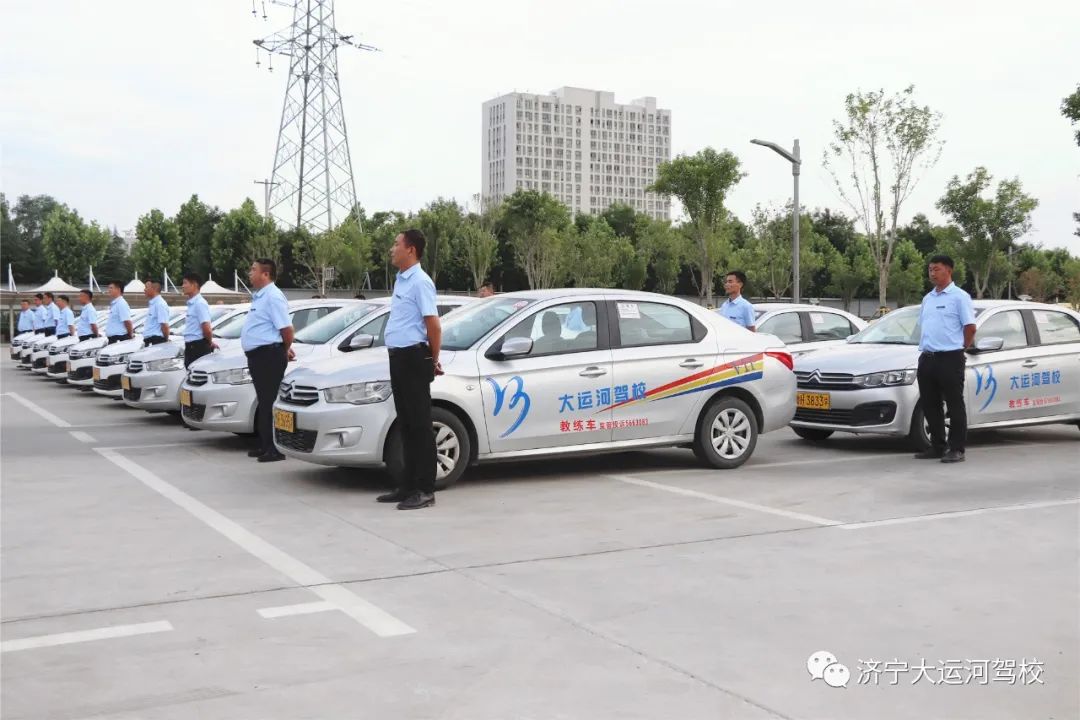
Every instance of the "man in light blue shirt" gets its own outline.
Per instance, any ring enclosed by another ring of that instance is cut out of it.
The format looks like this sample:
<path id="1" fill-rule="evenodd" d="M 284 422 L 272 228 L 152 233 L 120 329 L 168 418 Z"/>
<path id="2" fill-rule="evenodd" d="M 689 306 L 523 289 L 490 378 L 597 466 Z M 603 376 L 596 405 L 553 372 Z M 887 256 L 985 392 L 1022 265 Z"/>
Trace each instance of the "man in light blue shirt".
<path id="1" fill-rule="evenodd" d="M 145 347 L 166 342 L 169 336 L 169 324 L 171 311 L 167 303 L 161 296 L 161 283 L 155 280 L 149 279 L 144 283 L 144 293 L 148 301 L 148 310 L 143 326 L 142 334 Z"/>
<path id="2" fill-rule="evenodd" d="M 17 329 L 19 334 L 26 332 L 34 331 L 34 311 L 30 309 L 30 301 L 25 299 L 20 302 L 21 307 L 21 311 L 19 316 Z"/>
<path id="3" fill-rule="evenodd" d="M 409 229 L 397 236 L 391 250 L 391 262 L 399 270 L 394 287 L 390 314 L 384 333 L 389 355 L 389 373 L 403 448 L 403 465 L 401 477 L 397 478 L 397 489 L 376 499 L 380 502 L 395 502 L 399 510 L 419 509 L 435 504 L 436 449 L 432 425 L 430 385 L 436 375 L 442 374 L 439 358 L 441 343 L 441 327 L 437 309 L 435 284 L 420 266 L 427 240 L 419 229 Z"/>
<path id="4" fill-rule="evenodd" d="M 729 320 L 751 331 L 755 331 L 755 315 L 753 305 L 740 295 L 747 281 L 746 275 L 740 271 L 731 271 L 724 276 L 724 288 L 728 298 L 719 309 L 718 313 Z"/>
<path id="5" fill-rule="evenodd" d="M 273 260 L 265 258 L 254 260 L 249 270 L 250 285 L 255 288 L 250 310 L 245 319 L 241 334 L 241 346 L 247 356 L 249 370 L 258 398 L 256 428 L 259 435 L 260 447 L 249 452 L 249 456 L 257 458 L 259 462 L 272 462 L 286 459 L 274 446 L 272 415 L 272 407 L 285 372 L 288 361 L 294 357 L 292 350 L 293 332 L 287 300 L 275 283 L 276 265 Z"/>
<path id="6" fill-rule="evenodd" d="M 210 310 L 207 302 L 201 295 L 202 277 L 195 273 L 189 272 L 183 275 L 181 290 L 188 299 L 186 303 L 187 312 L 184 328 L 184 338 L 185 342 L 184 357 L 185 368 L 189 367 L 196 360 L 212 352 L 218 346 L 213 341 Z"/>
<path id="7" fill-rule="evenodd" d="M 965 349 L 971 345 L 976 331 L 974 312 L 970 295 L 952 282 L 954 263 L 947 255 L 935 255 L 928 262 L 928 276 L 934 287 L 923 299 L 920 312 L 920 353 L 917 375 L 921 404 L 930 431 L 931 447 L 915 456 L 919 459 L 939 459 L 945 463 L 964 462 L 967 423 L 964 399 L 965 365 Z M 950 424 L 947 437 L 942 406 L 943 399 L 948 409 Z"/>
<path id="8" fill-rule="evenodd" d="M 126 300 L 123 296 L 123 285 L 118 281 L 112 281 L 108 287 L 108 293 L 111 298 L 110 309 L 106 329 L 106 334 L 109 344 L 131 339 L 133 335 L 133 324 L 131 318 L 130 308 Z"/>
<path id="9" fill-rule="evenodd" d="M 45 326 L 46 312 L 43 306 L 43 301 L 44 297 L 43 293 L 36 293 L 34 297 L 34 306 L 32 310 L 32 315 L 33 331 L 38 334 L 42 333 Z"/>
<path id="10" fill-rule="evenodd" d="M 56 302 L 59 307 L 59 319 L 57 325 L 57 337 L 62 338 L 67 337 L 75 332 L 75 319 L 74 314 L 69 305 L 69 297 L 64 294 L 57 296 Z"/>
<path id="11" fill-rule="evenodd" d="M 59 308 L 55 305 L 54 296 L 52 292 L 45 292 L 43 298 L 42 313 L 42 334 L 49 336 L 54 336 L 57 331 L 57 324 L 59 320 Z"/>
<path id="12" fill-rule="evenodd" d="M 77 334 L 80 341 L 84 341 L 92 338 L 98 336 L 97 315 L 96 308 L 92 305 L 93 298 L 93 294 L 90 290 L 84 289 L 79 292 L 79 300 L 82 307 L 76 329 Z"/>

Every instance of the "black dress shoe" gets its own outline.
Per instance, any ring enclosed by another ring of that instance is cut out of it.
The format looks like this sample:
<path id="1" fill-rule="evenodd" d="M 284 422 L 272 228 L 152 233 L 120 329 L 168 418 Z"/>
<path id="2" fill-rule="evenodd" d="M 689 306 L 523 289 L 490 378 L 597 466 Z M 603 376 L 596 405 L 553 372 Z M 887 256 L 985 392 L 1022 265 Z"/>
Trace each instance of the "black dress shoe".
<path id="1" fill-rule="evenodd" d="M 416 492 L 411 494 L 408 498 L 396 505 L 398 510 L 408 510 L 424 508 L 435 505 L 435 497 L 433 493 Z"/>
<path id="2" fill-rule="evenodd" d="M 963 451 L 949 450 L 942 456 L 941 461 L 943 463 L 951 463 L 964 462 L 966 458 Z"/>
<path id="3" fill-rule="evenodd" d="M 937 450 L 932 448 L 916 453 L 913 457 L 916 459 L 924 460 L 929 459 L 940 459 L 945 454 L 943 450 Z"/>
<path id="4" fill-rule="evenodd" d="M 246 455 L 250 458 L 256 458 L 262 456 L 266 452 L 261 448 L 257 448 L 248 451 Z"/>
<path id="5" fill-rule="evenodd" d="M 412 494 L 411 492 L 398 488 L 389 493 L 377 496 L 376 501 L 382 503 L 399 503 L 409 498 Z"/>
<path id="6" fill-rule="evenodd" d="M 268 452 L 258 456 L 257 461 L 261 463 L 268 462 L 273 462 L 285 460 L 286 456 L 279 452 Z"/>

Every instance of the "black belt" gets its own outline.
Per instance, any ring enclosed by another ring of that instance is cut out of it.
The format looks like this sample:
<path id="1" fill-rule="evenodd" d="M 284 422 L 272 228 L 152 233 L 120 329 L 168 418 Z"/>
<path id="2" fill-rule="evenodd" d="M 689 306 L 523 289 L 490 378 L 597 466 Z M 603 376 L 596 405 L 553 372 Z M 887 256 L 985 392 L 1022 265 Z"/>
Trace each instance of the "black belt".
<path id="1" fill-rule="evenodd" d="M 426 351 L 430 350 L 429 345 L 426 341 L 412 345 L 398 348 L 388 348 L 388 354 L 392 356 L 409 352 L 413 352 L 421 350 Z"/>
<path id="2" fill-rule="evenodd" d="M 956 349 L 958 350 L 937 351 L 933 351 L 925 350 L 921 353 L 925 355 L 937 356 L 941 356 L 950 355 L 958 353 L 964 353 L 964 349 Z"/>
<path id="3" fill-rule="evenodd" d="M 70 337 L 70 333 L 66 334 L 60 335 L 55 336 L 58 338 L 56 339 L 61 339 L 65 338 Z"/>
<path id="4" fill-rule="evenodd" d="M 164 343 L 168 341 L 163 336 L 157 335 L 148 337 L 144 335 L 144 345 L 154 345 Z"/>
<path id="5" fill-rule="evenodd" d="M 94 337 L 96 337 L 95 336 L 91 334 L 87 334 L 85 335 L 79 335 L 78 338 L 81 341 L 85 341 Z"/>
<path id="6" fill-rule="evenodd" d="M 125 341 L 131 338 L 127 335 L 114 335 L 107 338 L 108 344 Z"/>
<path id="7" fill-rule="evenodd" d="M 205 344 L 207 345 L 211 342 L 203 338 L 191 340 L 185 340 L 185 345 L 188 346 L 201 345 Z"/>
<path id="8" fill-rule="evenodd" d="M 250 354 L 262 351 L 276 349 L 283 349 L 283 343 L 274 343 L 258 346 L 250 350 L 245 351 L 245 354 Z"/>
<path id="9" fill-rule="evenodd" d="M 42 332 L 45 336 L 54 336 L 55 334 L 55 328 L 51 328 L 53 329 L 43 329 Z"/>

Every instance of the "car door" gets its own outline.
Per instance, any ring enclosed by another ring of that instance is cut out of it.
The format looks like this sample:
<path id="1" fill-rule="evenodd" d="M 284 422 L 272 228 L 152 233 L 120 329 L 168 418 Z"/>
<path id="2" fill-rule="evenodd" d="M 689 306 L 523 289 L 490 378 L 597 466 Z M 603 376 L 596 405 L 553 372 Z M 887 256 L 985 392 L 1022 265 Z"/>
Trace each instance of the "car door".
<path id="1" fill-rule="evenodd" d="M 611 439 L 612 357 L 601 296 L 589 297 L 548 304 L 530 313 L 495 340 L 482 346 L 477 358 L 488 438 L 492 453 L 607 442 Z M 533 344 L 530 354 L 501 360 L 496 352 L 508 338 L 532 338 Z"/>
<path id="2" fill-rule="evenodd" d="M 844 343 L 848 337 L 854 334 L 858 331 L 846 316 L 825 309 L 820 310 L 810 310 L 799 313 L 803 316 L 805 341 L 812 344 L 812 349 L 818 349 Z"/>
<path id="3" fill-rule="evenodd" d="M 966 405 L 969 425 L 974 426 L 996 422 L 1025 419 L 1035 415 L 1031 394 L 1030 375 L 1032 365 L 1037 363 L 1033 357 L 1035 351 L 1020 309 L 1005 309 L 986 313 L 980 317 L 975 337 L 975 344 L 986 338 L 997 337 L 1005 341 L 1001 350 L 968 355 L 965 383 Z"/>
<path id="4" fill-rule="evenodd" d="M 1038 416 L 1080 413 L 1080 325 L 1074 316 L 1066 312 L 1052 309 L 1033 309 L 1028 312 L 1038 338 L 1037 356 L 1033 359 L 1038 364 L 1027 367 L 1032 393 Z"/>
<path id="5" fill-rule="evenodd" d="M 608 315 L 612 333 L 612 357 L 614 369 L 612 405 L 613 441 L 673 436 L 685 431 L 688 419 L 695 418 L 704 394 L 700 390 L 708 384 L 710 370 L 719 364 L 717 340 L 704 325 L 678 305 L 660 302 L 627 300 L 613 300 L 608 303 Z"/>

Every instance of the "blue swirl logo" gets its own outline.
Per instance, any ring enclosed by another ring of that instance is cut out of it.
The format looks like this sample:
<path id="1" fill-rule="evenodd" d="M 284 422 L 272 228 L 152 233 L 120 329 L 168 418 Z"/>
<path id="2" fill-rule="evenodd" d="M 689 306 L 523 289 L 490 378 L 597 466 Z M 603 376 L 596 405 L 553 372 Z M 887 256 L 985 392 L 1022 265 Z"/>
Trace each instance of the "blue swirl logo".
<path id="1" fill-rule="evenodd" d="M 524 384 L 521 376 L 514 376 L 502 388 L 491 378 L 485 378 L 493 389 L 495 400 L 493 411 L 493 417 L 498 417 L 504 408 L 504 403 L 509 387 L 516 385 L 515 390 L 511 396 L 508 403 L 505 403 L 505 408 L 510 411 L 520 408 L 518 416 L 508 429 L 501 434 L 499 438 L 505 438 L 512 434 L 525 420 L 530 410 L 531 402 L 529 395 L 523 389 Z"/>
<path id="2" fill-rule="evenodd" d="M 988 364 L 985 368 L 986 373 L 985 377 L 978 367 L 972 368 L 976 377 L 976 388 L 975 395 L 977 399 L 984 393 L 988 393 L 985 400 L 979 409 L 979 412 L 984 411 L 994 399 L 998 385 L 993 373 L 993 366 Z"/>

